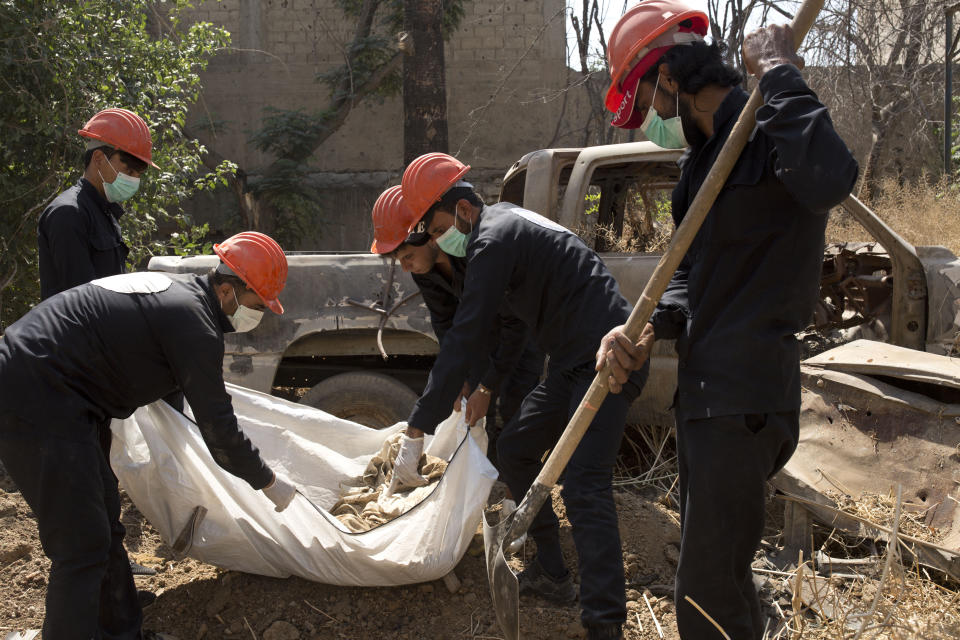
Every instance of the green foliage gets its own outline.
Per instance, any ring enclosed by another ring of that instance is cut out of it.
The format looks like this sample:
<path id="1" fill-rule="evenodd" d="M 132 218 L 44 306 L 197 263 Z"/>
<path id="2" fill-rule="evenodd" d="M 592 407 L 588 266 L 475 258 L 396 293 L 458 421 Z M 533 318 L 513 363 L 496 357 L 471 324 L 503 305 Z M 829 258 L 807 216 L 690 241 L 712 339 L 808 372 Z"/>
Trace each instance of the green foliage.
<path id="1" fill-rule="evenodd" d="M 325 130 L 329 112 L 321 111 L 310 113 L 300 110 L 290 110 L 266 107 L 261 122 L 261 128 L 251 134 L 250 141 L 258 150 L 272 154 L 279 158 L 295 158 L 300 159 L 309 157 L 313 150 L 312 140 Z"/>
<path id="2" fill-rule="evenodd" d="M 282 158 L 272 165 L 272 169 L 248 183 L 248 188 L 257 196 L 269 202 L 274 211 L 273 226 L 270 234 L 282 245 L 293 245 L 301 238 L 316 232 L 316 226 L 322 213 L 319 203 L 319 194 L 311 185 L 306 164 Z"/>
<path id="3" fill-rule="evenodd" d="M 309 159 L 327 136 L 343 123 L 342 110 L 364 100 L 381 101 L 402 91 L 402 75 L 399 69 L 382 77 L 364 93 L 360 91 L 394 57 L 396 36 L 403 28 L 403 0 L 367 0 L 375 3 L 372 7 L 364 0 L 337 0 L 336 5 L 348 17 L 362 22 L 366 11 L 373 10 L 372 21 L 364 23 L 371 29 L 358 31 L 357 36 L 345 46 L 346 63 L 317 75 L 317 81 L 326 86 L 330 99 L 327 108 L 312 110 L 289 110 L 272 107 L 265 108 L 260 128 L 250 133 L 250 143 L 263 152 L 273 155 L 277 160 L 262 171 L 250 171 L 247 187 L 272 213 L 271 233 L 281 244 L 288 242 L 294 243 L 308 231 L 315 233 L 322 211 L 318 191 L 310 186 Z M 465 14 L 464 5 L 467 0 L 447 0 L 444 4 L 444 38 L 452 36 Z"/>
<path id="4" fill-rule="evenodd" d="M 599 212 L 599 206 L 601 197 L 601 193 L 587 193 L 585 196 L 585 210 L 584 212 L 586 216 L 595 215 Z"/>
<path id="5" fill-rule="evenodd" d="M 120 219 L 127 242 L 131 245 L 131 268 L 143 267 L 147 257 L 162 253 L 201 250 L 203 228 L 193 228 L 178 204 L 195 192 L 224 183 L 236 167 L 226 161 L 212 174 L 201 171 L 200 162 L 205 150 L 197 141 L 186 139 L 181 133 L 188 106 L 195 101 L 201 88 L 198 74 L 213 53 L 229 43 L 229 33 L 205 22 L 181 27 L 178 13 L 189 4 L 181 0 L 61 0 L 0 0 L 0 140 L 0 205 L 0 326 L 10 323 L 38 301 L 35 222 L 46 203 L 82 176 L 82 140 L 76 132 L 90 116 L 102 108 L 118 106 L 133 110 L 146 120 L 153 134 L 154 160 L 161 169 L 146 171 L 138 195 L 125 206 L 128 213 Z M 178 229 L 174 236 L 158 234 L 158 227 Z"/>
<path id="6" fill-rule="evenodd" d="M 465 7 L 467 0 L 448 0 L 443 3 L 443 22 L 442 29 L 444 40 L 449 39 L 456 31 L 465 16 Z M 404 4 L 403 0 L 383 0 L 387 8 L 384 19 L 384 24 L 395 33 L 403 30 L 403 21 Z M 357 0 L 340 0 L 349 2 Z"/>
<path id="7" fill-rule="evenodd" d="M 355 94 L 355 88 L 366 83 L 381 67 L 389 62 L 394 52 L 391 46 L 391 40 L 381 36 L 374 35 L 358 39 L 351 44 L 348 53 L 351 63 L 317 75 L 317 79 L 329 87 L 331 98 L 335 101 L 349 98 Z M 384 98 L 399 94 L 402 88 L 402 77 L 399 69 L 393 73 L 387 75 L 369 95 L 382 102 Z"/>

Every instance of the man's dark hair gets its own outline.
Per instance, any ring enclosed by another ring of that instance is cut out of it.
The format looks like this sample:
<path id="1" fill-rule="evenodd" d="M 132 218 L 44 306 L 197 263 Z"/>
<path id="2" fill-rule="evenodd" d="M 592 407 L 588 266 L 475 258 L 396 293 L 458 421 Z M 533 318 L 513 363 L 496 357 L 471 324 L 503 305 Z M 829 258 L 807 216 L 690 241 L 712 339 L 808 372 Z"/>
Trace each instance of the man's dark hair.
<path id="1" fill-rule="evenodd" d="M 675 46 L 670 49 L 653 65 L 644 74 L 640 81 L 655 84 L 660 65 L 666 63 L 674 80 L 679 84 L 680 91 L 687 94 L 695 94 L 705 87 L 711 85 L 730 87 L 741 84 L 744 78 L 741 72 L 727 65 L 723 59 L 727 46 L 720 41 L 709 44 L 698 42 L 690 45 Z"/>
<path id="2" fill-rule="evenodd" d="M 145 171 L 148 165 L 142 160 L 124 151 L 108 146 L 103 146 L 92 149 L 86 150 L 83 156 L 84 169 L 88 168 L 93 156 L 94 152 L 98 150 L 102 151 L 107 158 L 111 159 L 114 155 L 118 155 L 119 159 L 128 167 L 134 171 L 141 172 Z"/>
<path id="3" fill-rule="evenodd" d="M 220 285 L 226 283 L 232 285 L 238 294 L 243 293 L 250 289 L 244 281 L 237 276 L 221 273 L 215 268 L 208 273 L 208 278 L 211 286 L 215 288 Z"/>
<path id="4" fill-rule="evenodd" d="M 482 198 L 470 187 L 453 187 L 446 192 L 437 203 L 432 206 L 428 213 L 432 220 L 432 214 L 437 211 L 440 211 L 451 214 L 455 214 L 456 203 L 463 199 L 467 200 L 470 204 L 476 207 L 480 207 L 484 204 Z"/>

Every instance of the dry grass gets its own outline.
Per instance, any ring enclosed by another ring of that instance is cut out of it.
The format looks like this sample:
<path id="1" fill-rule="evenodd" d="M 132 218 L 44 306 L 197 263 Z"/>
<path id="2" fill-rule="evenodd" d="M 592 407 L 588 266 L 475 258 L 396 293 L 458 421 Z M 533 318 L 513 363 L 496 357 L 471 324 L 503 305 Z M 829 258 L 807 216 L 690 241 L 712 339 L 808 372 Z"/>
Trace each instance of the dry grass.
<path id="1" fill-rule="evenodd" d="M 915 568 L 909 568 L 895 562 L 885 581 L 873 580 L 819 580 L 814 577 L 809 565 L 805 565 L 799 578 L 809 593 L 817 593 L 800 607 L 799 616 L 795 610 L 785 611 L 781 626 L 766 634 L 768 639 L 850 640 L 862 629 L 859 637 L 864 639 L 885 638 L 897 640 L 930 639 L 943 640 L 960 637 L 960 617 L 957 612 L 960 601 L 957 593 L 932 581 Z"/>
<path id="2" fill-rule="evenodd" d="M 956 254 L 960 254 L 960 187 L 945 180 L 933 183 L 926 180 L 901 185 L 893 178 L 882 182 L 874 197 L 864 203 L 908 242 L 916 246 L 943 245 Z M 872 239 L 865 230 L 840 208 L 831 214 L 827 229 L 827 242 L 868 241 Z"/>
<path id="3" fill-rule="evenodd" d="M 857 499 L 839 492 L 830 496 L 843 512 L 889 529 L 880 540 L 869 537 L 862 538 L 819 526 L 814 526 L 814 539 L 819 550 L 817 565 L 806 559 L 794 570 L 780 573 L 766 560 L 757 560 L 758 574 L 771 577 L 774 595 L 771 602 L 780 619 L 769 624 L 764 636 L 765 640 L 859 640 L 870 639 L 911 640 L 918 639 L 941 640 L 960 638 L 960 585 L 946 576 L 918 564 L 907 540 L 911 537 L 934 543 L 941 538 L 941 532 L 925 526 L 922 513 L 905 511 L 896 495 L 865 495 Z M 623 487 L 656 489 L 667 506 L 676 510 L 676 446 L 672 430 L 658 427 L 631 425 L 626 429 L 613 484 Z M 843 559 L 856 561 L 852 566 L 831 564 Z M 824 555 L 833 559 L 825 563 Z"/>
<path id="4" fill-rule="evenodd" d="M 614 486 L 638 488 L 645 486 L 652 486 L 668 494 L 674 489 L 678 471 L 678 464 L 675 435 L 673 429 L 661 426 L 627 425 L 621 443 L 620 454 L 617 459 L 613 482 Z"/>
<path id="5" fill-rule="evenodd" d="M 923 179 L 913 183 L 901 184 L 891 178 L 880 183 L 874 196 L 864 203 L 907 241 L 916 246 L 943 245 L 960 256 L 960 187 L 945 179 L 935 182 Z M 576 230 L 592 247 L 595 239 L 599 239 L 609 252 L 663 252 L 669 244 L 673 228 L 669 215 L 669 200 L 661 197 L 646 204 L 633 194 L 627 201 L 622 235 L 617 235 L 612 227 L 599 225 L 590 230 L 582 228 Z M 870 241 L 874 238 L 840 207 L 831 212 L 826 234 L 827 243 Z M 588 210 L 595 211 L 598 196 L 590 196 L 594 198 L 588 203 Z"/>
<path id="6" fill-rule="evenodd" d="M 857 517 L 879 524 L 890 527 L 893 521 L 896 505 L 895 496 L 870 494 L 864 495 L 855 500 L 848 495 L 829 491 L 825 494 L 836 502 L 838 508 Z M 901 513 L 898 525 L 900 533 L 928 542 L 936 544 L 943 536 L 938 530 L 928 526 L 923 522 L 926 512 L 906 511 Z"/>

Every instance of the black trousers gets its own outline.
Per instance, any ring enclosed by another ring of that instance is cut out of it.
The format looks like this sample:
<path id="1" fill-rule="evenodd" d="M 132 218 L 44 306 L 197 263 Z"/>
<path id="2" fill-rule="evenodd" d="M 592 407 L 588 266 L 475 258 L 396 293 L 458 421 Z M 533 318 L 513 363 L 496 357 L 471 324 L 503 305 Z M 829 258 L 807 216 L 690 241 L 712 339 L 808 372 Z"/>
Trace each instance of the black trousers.
<path id="1" fill-rule="evenodd" d="M 79 419 L 74 433 L 88 432 L 80 440 L 66 440 L 30 432 L 33 428 L 12 415 L 0 415 L 0 459 L 37 518 L 40 539 L 44 552 L 52 562 L 46 597 L 46 614 L 43 626 L 43 639 L 50 640 L 132 640 L 140 638 L 142 615 L 127 554 L 123 546 L 124 529 L 120 521 L 121 510 L 118 484 L 103 450 L 97 428 Z"/>
<path id="2" fill-rule="evenodd" d="M 532 345 L 528 345 L 514 369 L 501 384 L 499 392 L 491 401 L 487 414 L 486 430 L 488 437 L 488 459 L 500 470 L 497 455 L 497 441 L 504 428 L 518 412 L 524 399 L 539 383 L 543 373 L 545 356 L 541 351 Z"/>
<path id="3" fill-rule="evenodd" d="M 733 415 L 702 419 L 684 419 L 678 411 L 677 432 L 682 542 L 675 588 L 678 627 L 683 640 L 710 640 L 724 637 L 712 624 L 685 599 L 690 597 L 719 624 L 733 640 L 761 640 L 763 629 L 759 598 L 753 580 L 751 564 L 764 529 L 766 481 L 784 466 L 796 448 L 799 434 L 799 411 L 770 414 Z"/>
<path id="4" fill-rule="evenodd" d="M 622 436 L 627 409 L 640 390 L 634 383 L 629 383 L 621 393 L 608 395 L 566 467 L 561 495 L 564 501 L 579 559 L 581 618 L 585 627 L 624 623 L 626 617 L 624 573 L 617 515 L 612 488 L 612 475 Z M 503 478 L 519 503 L 540 470 L 547 451 L 552 450 L 594 378 L 593 363 L 573 369 L 551 372 L 524 400 L 517 415 L 504 428 L 498 442 L 498 454 Z M 557 545 L 559 538 L 559 522 L 550 502 L 542 507 L 528 531 L 539 545 Z"/>

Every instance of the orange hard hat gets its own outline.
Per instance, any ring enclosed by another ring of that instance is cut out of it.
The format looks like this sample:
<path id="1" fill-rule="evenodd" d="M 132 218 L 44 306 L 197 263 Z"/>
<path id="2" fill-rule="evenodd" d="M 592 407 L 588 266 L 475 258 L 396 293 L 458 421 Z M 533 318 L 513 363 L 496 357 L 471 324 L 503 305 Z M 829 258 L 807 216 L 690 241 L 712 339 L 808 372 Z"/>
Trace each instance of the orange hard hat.
<path id="1" fill-rule="evenodd" d="M 702 41 L 709 28 L 709 17 L 702 11 L 693 9 L 680 0 L 644 0 L 628 10 L 615 25 L 608 42 L 607 53 L 611 77 L 611 83 L 605 98 L 605 107 L 615 115 L 612 124 L 619 127 L 634 128 L 640 125 L 633 113 L 637 85 L 643 75 L 667 50 L 676 45 Z"/>
<path id="2" fill-rule="evenodd" d="M 402 190 L 404 198 L 416 216 L 415 223 L 464 175 L 470 170 L 470 166 L 445 153 L 434 152 L 422 155 L 410 163 L 402 176 Z"/>
<path id="3" fill-rule="evenodd" d="M 404 199 L 401 186 L 397 185 L 389 188 L 380 195 L 373 207 L 372 216 L 374 231 L 374 238 L 370 251 L 376 254 L 386 254 L 393 251 L 404 242 L 407 237 L 409 228 L 416 223 L 419 218 L 407 204 Z"/>
<path id="4" fill-rule="evenodd" d="M 77 132 L 83 137 L 98 140 L 138 158 L 153 167 L 159 169 L 152 161 L 152 145 L 151 134 L 144 120 L 134 113 L 128 110 L 119 108 L 109 108 L 99 112 L 89 119 L 82 129 Z"/>
<path id="5" fill-rule="evenodd" d="M 277 296 L 285 286 L 288 270 L 287 260 L 279 244 L 267 235 L 253 231 L 239 233 L 214 246 L 214 251 L 227 266 L 251 288 L 272 311 L 278 314 L 283 314 L 283 308 Z"/>

